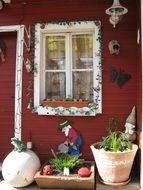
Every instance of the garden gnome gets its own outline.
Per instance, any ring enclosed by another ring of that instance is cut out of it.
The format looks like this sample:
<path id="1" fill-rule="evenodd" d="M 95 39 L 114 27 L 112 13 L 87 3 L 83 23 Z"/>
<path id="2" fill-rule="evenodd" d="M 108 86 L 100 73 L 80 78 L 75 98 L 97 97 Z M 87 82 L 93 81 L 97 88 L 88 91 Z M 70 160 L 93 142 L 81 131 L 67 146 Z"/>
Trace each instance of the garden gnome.
<path id="1" fill-rule="evenodd" d="M 127 139 L 129 139 L 131 142 L 135 141 L 136 137 L 135 127 L 136 121 L 136 114 L 135 105 L 132 109 L 131 113 L 129 115 L 126 120 L 125 127 L 125 131 Z"/>
<path id="2" fill-rule="evenodd" d="M 75 129 L 73 129 L 69 121 L 67 120 L 63 120 L 63 118 L 60 122 L 59 127 L 61 131 L 65 134 L 66 140 L 63 144 L 67 146 L 68 146 L 68 150 L 67 154 L 68 153 L 71 155 L 80 155 L 80 151 L 79 153 L 80 150 L 79 150 L 82 143 L 82 141 L 81 136 L 77 133 Z"/>

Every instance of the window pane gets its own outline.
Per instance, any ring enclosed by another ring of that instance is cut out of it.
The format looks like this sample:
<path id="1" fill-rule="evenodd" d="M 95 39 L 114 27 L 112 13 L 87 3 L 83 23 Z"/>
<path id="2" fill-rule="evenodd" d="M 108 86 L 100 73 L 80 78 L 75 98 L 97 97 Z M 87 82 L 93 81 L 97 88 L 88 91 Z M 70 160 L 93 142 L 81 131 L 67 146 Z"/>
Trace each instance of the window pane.
<path id="1" fill-rule="evenodd" d="M 92 91 L 93 87 L 93 73 L 92 71 L 88 71 L 80 72 L 76 71 L 78 72 L 73 72 L 73 98 L 78 99 L 86 100 L 90 100 L 93 101 L 93 89 Z"/>
<path id="2" fill-rule="evenodd" d="M 72 38 L 72 55 L 73 69 L 89 69 L 93 68 L 93 34 L 80 34 L 76 35 L 73 35 Z"/>
<path id="3" fill-rule="evenodd" d="M 46 98 L 49 99 L 65 99 L 65 92 L 66 92 L 65 88 L 66 84 L 65 79 L 65 73 L 63 72 L 50 72 L 46 73 Z"/>
<path id="4" fill-rule="evenodd" d="M 46 57 L 46 69 L 53 69 L 51 70 L 56 69 L 54 70 L 61 69 L 65 69 L 65 36 L 47 36 L 46 39 L 46 47 L 45 49 L 46 53 L 45 51 Z"/>

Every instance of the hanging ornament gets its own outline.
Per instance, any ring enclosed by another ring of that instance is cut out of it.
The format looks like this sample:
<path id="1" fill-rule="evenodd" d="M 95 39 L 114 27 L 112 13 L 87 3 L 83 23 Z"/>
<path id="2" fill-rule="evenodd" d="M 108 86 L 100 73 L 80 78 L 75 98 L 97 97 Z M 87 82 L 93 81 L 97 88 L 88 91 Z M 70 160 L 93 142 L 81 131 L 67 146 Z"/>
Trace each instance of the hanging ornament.
<path id="1" fill-rule="evenodd" d="M 27 109 L 31 109 L 33 106 L 32 100 L 31 97 L 28 103 L 27 108 Z"/>
<path id="2" fill-rule="evenodd" d="M 3 64 L 5 62 L 5 58 L 4 53 L 5 55 L 6 46 L 3 40 L 1 38 L 0 41 L 0 57 Z"/>
<path id="3" fill-rule="evenodd" d="M 25 60 L 24 62 L 26 69 L 28 73 L 32 71 L 32 65 L 31 61 L 27 58 L 26 62 Z"/>
<path id="4" fill-rule="evenodd" d="M 27 39 L 26 37 L 26 41 L 24 38 L 24 44 L 26 48 L 27 52 L 30 52 L 31 48 L 31 28 L 29 25 L 28 29 L 25 27 L 24 27 Z"/>
<path id="5" fill-rule="evenodd" d="M 116 40 L 111 40 L 108 45 L 108 46 L 110 53 L 110 54 L 114 54 L 118 55 L 120 50 L 120 45 L 118 41 Z"/>

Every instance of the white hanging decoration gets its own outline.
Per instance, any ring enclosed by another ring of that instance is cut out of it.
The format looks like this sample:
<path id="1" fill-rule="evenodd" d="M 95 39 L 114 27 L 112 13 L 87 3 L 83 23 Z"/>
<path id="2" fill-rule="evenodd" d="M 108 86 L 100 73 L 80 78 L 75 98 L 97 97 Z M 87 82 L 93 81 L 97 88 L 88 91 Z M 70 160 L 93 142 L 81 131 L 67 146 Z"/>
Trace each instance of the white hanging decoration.
<path id="1" fill-rule="evenodd" d="M 32 99 L 30 99 L 27 106 L 27 109 L 31 109 L 33 106 L 32 107 L 33 103 L 32 105 Z"/>
<path id="2" fill-rule="evenodd" d="M 31 28 L 29 24 L 28 30 L 25 25 L 24 29 L 26 34 L 27 40 L 24 39 L 24 44 L 26 48 L 27 52 L 30 52 L 31 48 Z M 26 43 L 26 41 L 27 41 L 27 42 Z"/>
<path id="3" fill-rule="evenodd" d="M 24 59 L 24 64 L 26 69 L 28 73 L 32 71 L 32 65 L 31 61 L 27 58 L 26 62 Z"/>
<path id="4" fill-rule="evenodd" d="M 113 2 L 112 6 L 107 9 L 106 9 L 105 13 L 109 15 L 110 15 L 109 22 L 113 25 L 114 29 L 117 23 L 118 24 L 121 20 L 124 14 L 126 14 L 128 11 L 128 9 L 124 7 L 120 4 L 119 0 L 113 0 Z"/>

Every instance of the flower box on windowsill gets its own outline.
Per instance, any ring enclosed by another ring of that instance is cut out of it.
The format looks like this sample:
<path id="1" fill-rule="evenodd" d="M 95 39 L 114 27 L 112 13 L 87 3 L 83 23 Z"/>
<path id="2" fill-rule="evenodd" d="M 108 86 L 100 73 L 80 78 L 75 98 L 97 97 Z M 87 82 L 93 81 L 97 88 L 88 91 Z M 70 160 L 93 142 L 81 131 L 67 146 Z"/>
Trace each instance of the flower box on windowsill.
<path id="1" fill-rule="evenodd" d="M 57 107 L 61 106 L 66 108 L 73 107 L 81 108 L 84 107 L 88 107 L 89 101 L 79 100 L 72 101 L 60 100 L 44 100 L 43 99 L 42 104 L 43 107 L 48 106 L 53 107 Z"/>

